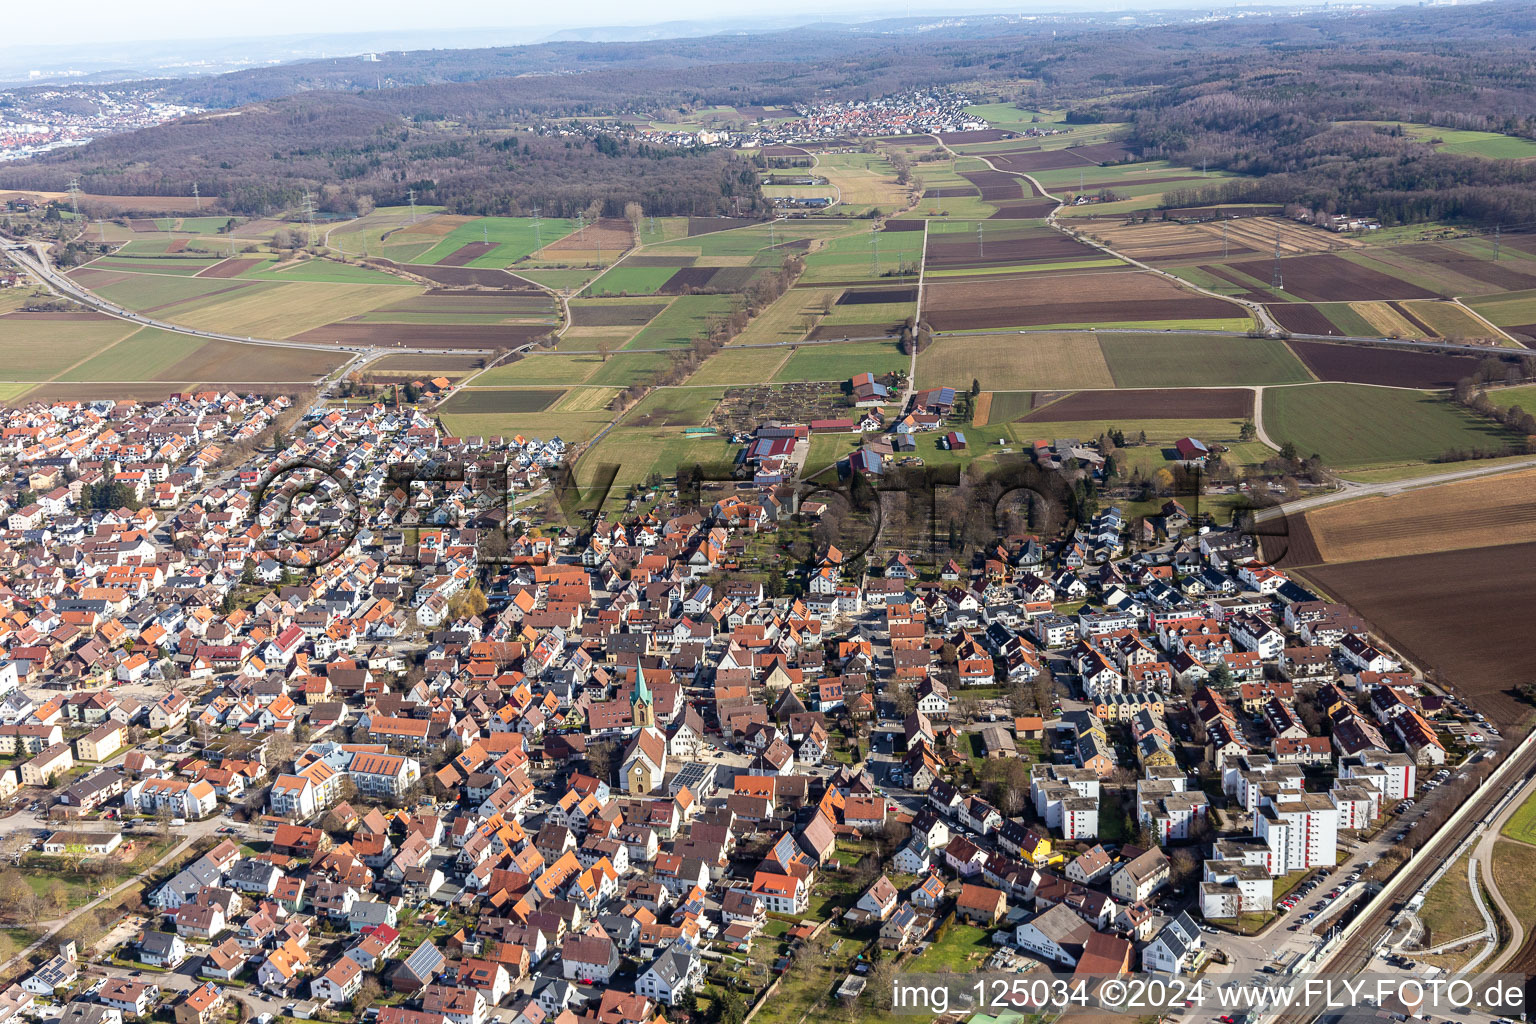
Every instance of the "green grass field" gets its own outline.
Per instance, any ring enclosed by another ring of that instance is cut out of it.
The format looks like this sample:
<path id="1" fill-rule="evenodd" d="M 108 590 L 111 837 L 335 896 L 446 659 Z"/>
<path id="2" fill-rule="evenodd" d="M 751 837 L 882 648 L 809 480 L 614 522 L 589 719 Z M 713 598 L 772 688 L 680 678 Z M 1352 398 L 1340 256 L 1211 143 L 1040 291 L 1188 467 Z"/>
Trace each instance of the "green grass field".
<path id="1" fill-rule="evenodd" d="M 1438 458 L 1449 449 L 1502 449 L 1517 439 L 1499 425 L 1473 416 L 1444 398 L 1429 393 L 1346 384 L 1328 383 L 1265 390 L 1263 416 L 1266 433 L 1277 443 L 1294 442 L 1303 457 L 1318 453 L 1327 465 L 1342 468 L 1401 462 L 1424 462 Z"/>
<path id="2" fill-rule="evenodd" d="M 672 363 L 670 354 L 663 352 L 617 352 L 601 365 L 585 383 L 624 387 L 637 383 L 649 383 Z"/>
<path id="3" fill-rule="evenodd" d="M 707 336 L 711 318 L 727 315 L 736 297 L 726 294 L 703 295 L 680 296 L 636 334 L 624 348 L 629 349 L 641 349 L 671 347 L 687 347 L 695 338 Z"/>
<path id="4" fill-rule="evenodd" d="M 114 319 L 79 321 L 43 321 L 11 318 L 0 318 L 0 380 L 19 381 L 42 381 L 62 373 L 74 364 L 83 361 L 137 330 L 134 324 Z"/>
<path id="5" fill-rule="evenodd" d="M 1042 264 L 1028 264 L 1005 267 L 979 268 L 966 268 L 926 271 L 925 278 L 967 278 L 1011 275 L 1054 271 L 1088 269 L 1114 267 L 1124 265 L 1123 261 L 1116 258 L 1105 258 L 1058 262 Z"/>
<path id="6" fill-rule="evenodd" d="M 923 235 L 919 231 L 874 233 L 867 230 L 855 230 L 852 234 L 830 240 L 821 249 L 806 256 L 804 273 L 801 280 L 807 283 L 850 280 L 887 280 L 896 284 L 904 268 L 909 271 L 907 275 L 914 284 L 922 257 Z"/>
<path id="7" fill-rule="evenodd" d="M 1465 303 L 1497 326 L 1515 326 L 1536 323 L 1536 289 L 1517 292 L 1510 292 L 1499 295 L 1467 299 Z"/>
<path id="8" fill-rule="evenodd" d="M 988 423 L 992 424 L 1008 422 L 1028 414 L 1033 409 L 1034 393 L 1029 391 L 1011 391 L 1005 390 L 992 392 Z"/>
<path id="9" fill-rule="evenodd" d="M 145 326 L 96 356 L 61 375 L 59 379 L 67 381 L 150 381 L 205 346 L 205 340 Z"/>
<path id="10" fill-rule="evenodd" d="M 281 264 L 275 260 L 250 260 L 252 267 L 242 271 L 240 277 L 285 282 L 341 283 L 403 286 L 412 287 L 412 283 L 396 276 L 364 267 L 327 260 L 312 259 Z"/>
<path id="11" fill-rule="evenodd" d="M 223 257 L 145 256 L 125 257 L 105 256 L 87 265 L 92 270 L 121 270 L 129 272 L 161 274 L 181 276 L 191 276 L 222 261 Z"/>
<path id="12" fill-rule="evenodd" d="M 1494 389 L 1486 392 L 1489 399 L 1496 405 L 1502 408 L 1508 408 L 1517 405 L 1527 411 L 1536 411 L 1536 385 L 1526 385 L 1517 387 Z"/>
<path id="13" fill-rule="evenodd" d="M 773 377 L 777 370 L 790 355 L 789 348 L 747 349 L 727 347 L 705 361 L 686 382 L 691 385 L 739 385 L 760 383 Z"/>
<path id="14" fill-rule="evenodd" d="M 797 349 L 772 378 L 776 382 L 819 381 L 844 380 L 864 371 L 878 375 L 899 370 L 904 371 L 911 365 L 909 357 L 902 354 L 895 342 L 862 342 L 842 343 L 838 342 L 803 346 Z"/>
<path id="15" fill-rule="evenodd" d="M 536 233 L 533 218 L 483 217 L 457 227 L 414 261 L 422 263 L 438 263 L 466 245 L 484 242 L 495 244 L 496 248 L 469 262 L 467 266 L 478 268 L 501 268 L 528 257 L 541 245 L 547 245 L 575 231 L 578 225 L 573 220 L 541 218 Z"/>
<path id="16" fill-rule="evenodd" d="M 1022 109 L 1012 103 L 1001 103 L 975 104 L 965 107 L 966 113 L 984 120 L 993 127 L 1014 130 L 1023 130 L 1035 125 L 1059 122 L 1065 114 L 1061 111 L 1050 112 Z"/>
<path id="17" fill-rule="evenodd" d="M 1536 792 L 1527 798 L 1507 821 L 1501 830 L 1502 835 L 1530 845 L 1536 845 Z"/>
<path id="18" fill-rule="evenodd" d="M 622 425 L 628 427 L 677 427 L 702 426 L 714 408 L 724 396 L 721 387 L 670 387 L 655 389 L 625 415 Z"/>
<path id="19" fill-rule="evenodd" d="M 829 327 L 844 325 L 867 324 L 898 325 L 915 315 L 916 309 L 915 302 L 903 303 L 854 303 L 834 306 L 831 313 L 820 320 L 820 325 Z"/>
<path id="20" fill-rule="evenodd" d="M 204 296 L 222 293 L 249 292 L 251 288 L 239 289 L 237 281 L 142 274 L 131 274 L 123 280 L 107 284 L 95 284 L 88 276 L 80 282 L 100 296 L 127 309 L 138 311 L 176 304 L 177 310 L 166 310 L 167 316 L 163 319 L 174 319 L 176 312 Z M 254 287 L 268 287 L 263 284 Z"/>
<path id="21" fill-rule="evenodd" d="M 692 437 L 684 435 L 681 428 L 633 427 L 621 425 L 608 433 L 597 446 L 583 455 L 577 466 L 577 481 L 583 484 L 591 480 L 600 465 L 611 464 L 619 467 L 614 482 L 620 493 L 630 485 L 643 483 L 652 472 L 664 477 L 674 476 L 679 467 L 685 465 L 731 463 L 739 449 L 720 436 Z"/>
<path id="22" fill-rule="evenodd" d="M 1182 336 L 1101 334 L 1098 339 L 1117 387 L 1161 387 L 1243 385 L 1298 383 L 1312 379 L 1302 364 L 1283 342 L 1266 339 Z"/>
<path id="23" fill-rule="evenodd" d="M 1536 157 L 1536 142 L 1529 139 L 1489 132 L 1449 129 L 1435 125 L 1404 125 L 1405 131 L 1412 136 L 1425 142 L 1433 142 L 1436 149 L 1440 151 L 1489 159 L 1524 159 Z"/>
<path id="24" fill-rule="evenodd" d="M 677 268 L 661 267 L 645 267 L 620 265 L 605 273 L 586 288 L 582 295 L 590 296 L 613 295 L 652 295 L 675 274 Z"/>
<path id="25" fill-rule="evenodd" d="M 596 372 L 603 362 L 598 354 L 557 353 L 533 354 L 516 361 L 496 366 L 477 377 L 474 382 L 476 386 L 512 386 L 526 384 L 575 384 L 584 382 Z"/>

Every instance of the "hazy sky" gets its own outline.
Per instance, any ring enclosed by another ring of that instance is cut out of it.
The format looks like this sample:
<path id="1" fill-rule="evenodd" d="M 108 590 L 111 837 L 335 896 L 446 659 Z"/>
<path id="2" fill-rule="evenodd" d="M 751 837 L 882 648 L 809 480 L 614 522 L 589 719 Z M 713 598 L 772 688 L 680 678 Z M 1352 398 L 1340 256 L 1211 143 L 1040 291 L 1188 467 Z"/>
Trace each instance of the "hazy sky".
<path id="1" fill-rule="evenodd" d="M 905 0 L 893 3 L 876 0 L 741 0 L 727 5 L 715 0 L 664 0 L 658 3 L 636 3 L 631 0 L 584 0 L 578 3 L 535 3 L 522 0 L 452 0 L 448 3 L 425 3 L 419 0 L 265 0 L 250 4 L 231 0 L 75 0 L 61 22 L 61 8 L 33 1 L 6 5 L 6 37 L 0 47 L 161 39 L 208 39 L 235 36 L 273 36 L 403 30 L 527 26 L 540 35 L 560 28 L 599 25 L 641 25 L 681 19 L 713 19 L 762 15 L 830 15 L 834 13 L 891 16 L 906 14 Z M 1004 9 L 1003 0 L 977 0 L 961 5 L 932 0 L 912 6 L 915 11 Z M 1069 1 L 1021 6 L 1057 10 L 1078 5 Z M 1017 3 L 1005 9 L 1021 10 Z"/>

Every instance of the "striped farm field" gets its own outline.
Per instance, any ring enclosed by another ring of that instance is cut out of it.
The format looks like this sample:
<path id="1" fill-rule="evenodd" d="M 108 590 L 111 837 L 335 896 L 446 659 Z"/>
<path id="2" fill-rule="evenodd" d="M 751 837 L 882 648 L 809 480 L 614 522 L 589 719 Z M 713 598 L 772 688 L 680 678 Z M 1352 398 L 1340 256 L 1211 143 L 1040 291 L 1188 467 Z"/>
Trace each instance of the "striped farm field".
<path id="1" fill-rule="evenodd" d="M 997 391 L 1046 390 L 1107 387 L 1116 386 L 1097 338 L 1086 333 L 941 337 L 917 357 L 917 379 L 919 387 L 950 386 L 968 389 L 973 379 L 979 381 L 983 389 Z"/>
<path id="2" fill-rule="evenodd" d="M 287 338 L 401 300 L 403 289 L 395 286 L 293 283 L 276 285 L 257 294 L 237 292 L 230 298 L 178 314 L 177 321 L 191 327 L 259 338 Z"/>
<path id="3" fill-rule="evenodd" d="M 1156 334 L 1108 334 L 1098 337 L 1117 388 L 1164 388 L 1198 386 L 1247 385 L 1298 383 L 1312 379 L 1307 370 L 1281 340 Z"/>
<path id="4" fill-rule="evenodd" d="M 1116 258 L 1097 259 L 1016 265 L 1003 267 L 961 268 L 927 271 L 925 276 L 943 278 L 980 277 L 1057 271 L 1100 269 L 1127 265 L 1123 261 Z"/>

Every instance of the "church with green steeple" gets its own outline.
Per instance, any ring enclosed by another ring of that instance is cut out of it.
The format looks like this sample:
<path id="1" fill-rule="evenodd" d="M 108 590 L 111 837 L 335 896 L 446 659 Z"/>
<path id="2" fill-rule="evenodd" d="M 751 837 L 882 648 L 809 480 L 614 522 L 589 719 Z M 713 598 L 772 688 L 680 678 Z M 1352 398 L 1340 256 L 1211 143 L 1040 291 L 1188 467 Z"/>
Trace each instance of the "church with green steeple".
<path id="1" fill-rule="evenodd" d="M 636 681 L 632 696 L 632 724 L 635 729 L 655 728 L 654 700 L 649 685 L 646 681 L 644 667 L 636 664 Z"/>

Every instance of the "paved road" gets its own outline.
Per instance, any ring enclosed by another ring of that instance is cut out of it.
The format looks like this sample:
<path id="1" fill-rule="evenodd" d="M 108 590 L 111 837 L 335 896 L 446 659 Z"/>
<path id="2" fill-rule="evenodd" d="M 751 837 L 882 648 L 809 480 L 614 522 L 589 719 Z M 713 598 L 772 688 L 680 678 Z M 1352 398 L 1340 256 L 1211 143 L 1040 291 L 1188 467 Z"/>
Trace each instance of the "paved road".
<path id="1" fill-rule="evenodd" d="M 1257 521 L 1267 521 L 1346 500 L 1373 495 L 1390 495 L 1429 486 L 1511 472 L 1536 466 L 1536 455 L 1512 461 L 1448 471 L 1442 473 L 1396 481 L 1365 483 L 1341 481 L 1341 490 L 1301 498 L 1262 510 L 1256 516 Z"/>
<path id="2" fill-rule="evenodd" d="M 1485 973 L 1497 973 L 1519 952 L 1524 943 L 1526 924 L 1513 910 L 1492 875 L 1493 849 L 1506 822 L 1536 789 L 1536 778 L 1533 778 L 1491 823 L 1476 847 L 1474 855 L 1486 887 L 1511 932 L 1509 943 L 1481 970 Z"/>
<path id="3" fill-rule="evenodd" d="M 2 243 L 0 249 L 10 260 L 26 272 L 41 281 L 54 292 L 111 317 L 180 334 L 247 345 L 339 353 L 343 352 L 360 353 L 372 350 L 364 348 L 256 338 L 195 329 L 172 323 L 157 320 L 123 308 L 97 296 L 52 268 L 42 253 L 16 243 Z M 411 348 L 401 347 L 386 350 L 391 354 L 484 354 L 495 350 L 487 349 Z"/>

